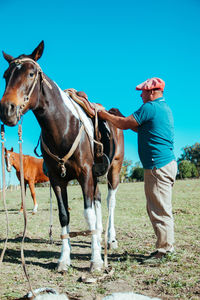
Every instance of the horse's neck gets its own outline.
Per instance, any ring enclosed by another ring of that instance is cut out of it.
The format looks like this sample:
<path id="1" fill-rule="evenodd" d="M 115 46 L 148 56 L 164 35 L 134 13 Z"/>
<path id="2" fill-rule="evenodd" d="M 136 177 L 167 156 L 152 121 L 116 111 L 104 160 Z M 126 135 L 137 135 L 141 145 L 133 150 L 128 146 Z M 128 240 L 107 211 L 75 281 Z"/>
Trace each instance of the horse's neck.
<path id="1" fill-rule="evenodd" d="M 49 87 L 45 86 L 45 89 L 48 89 L 44 94 L 40 96 L 40 103 L 37 109 L 33 111 L 37 119 L 42 131 L 42 135 L 45 140 L 49 141 L 53 144 L 57 145 L 61 143 L 63 136 L 66 136 L 70 130 L 70 123 L 74 125 L 73 131 L 76 131 L 76 126 L 79 121 L 65 104 L 61 94 L 58 87 L 54 82 L 50 81 L 52 86 L 52 90 L 50 90 Z"/>

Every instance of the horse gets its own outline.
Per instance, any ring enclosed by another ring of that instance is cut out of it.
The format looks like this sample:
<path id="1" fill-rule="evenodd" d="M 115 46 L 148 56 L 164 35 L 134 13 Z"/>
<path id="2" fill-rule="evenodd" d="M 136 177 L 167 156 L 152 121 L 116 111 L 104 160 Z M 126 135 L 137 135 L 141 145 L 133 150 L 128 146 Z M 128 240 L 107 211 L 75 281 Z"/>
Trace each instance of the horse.
<path id="1" fill-rule="evenodd" d="M 70 216 L 68 206 L 67 184 L 70 180 L 77 179 L 81 187 L 84 201 L 84 216 L 89 228 L 91 236 L 91 250 L 90 271 L 98 270 L 102 270 L 103 264 L 101 249 L 101 236 L 103 229 L 102 224 L 101 201 L 101 196 L 98 184 L 98 177 L 95 171 L 95 133 L 94 122 L 77 103 L 43 72 L 37 61 L 42 56 L 44 48 L 44 41 L 42 41 L 33 51 L 30 55 L 23 54 L 15 58 L 3 52 L 3 56 L 9 64 L 9 68 L 5 71 L 4 76 L 6 83 L 4 93 L 0 103 L 0 117 L 3 123 L 9 126 L 15 126 L 23 115 L 29 110 L 32 110 L 41 128 L 41 150 L 48 172 L 49 178 L 57 200 L 61 230 L 61 238 L 62 242 L 61 253 L 57 267 L 57 272 L 66 272 L 70 265 L 70 235 L 69 228 Z M 100 131 L 100 141 L 104 147 L 104 152 L 109 160 L 107 175 L 107 184 L 108 188 L 107 205 L 109 207 L 108 246 L 113 248 L 117 247 L 116 233 L 114 226 L 114 212 L 116 201 L 116 194 L 119 183 L 119 176 L 123 161 L 124 153 L 124 140 L 123 131 L 118 129 L 108 122 L 102 120 L 98 120 Z"/>
<path id="2" fill-rule="evenodd" d="M 29 186 L 34 205 L 33 212 L 34 215 L 37 212 L 38 206 L 36 199 L 35 186 L 36 182 L 37 183 L 49 182 L 49 178 L 44 174 L 43 169 L 43 164 L 44 160 L 42 159 L 38 159 L 38 158 L 27 155 L 23 155 L 23 169 L 25 193 L 26 193 L 27 183 Z M 8 172 L 11 172 L 12 166 L 14 167 L 16 171 L 16 175 L 19 181 L 20 181 L 20 158 L 18 153 L 13 152 L 13 148 L 9 149 L 8 151 L 5 147 L 5 157 L 6 167 Z M 23 210 L 23 204 L 21 201 L 21 205 L 20 212 L 24 211 Z"/>

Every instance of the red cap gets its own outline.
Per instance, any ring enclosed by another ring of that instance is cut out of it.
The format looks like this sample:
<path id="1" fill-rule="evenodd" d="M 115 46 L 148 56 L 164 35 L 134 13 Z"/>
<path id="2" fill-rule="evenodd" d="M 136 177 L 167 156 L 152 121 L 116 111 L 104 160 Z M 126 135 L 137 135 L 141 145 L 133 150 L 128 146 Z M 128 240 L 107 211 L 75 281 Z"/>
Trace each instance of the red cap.
<path id="1" fill-rule="evenodd" d="M 154 77 L 154 78 L 147 79 L 147 80 L 140 84 L 136 86 L 136 90 L 146 90 L 159 89 L 160 91 L 164 91 L 165 83 L 162 79 Z"/>

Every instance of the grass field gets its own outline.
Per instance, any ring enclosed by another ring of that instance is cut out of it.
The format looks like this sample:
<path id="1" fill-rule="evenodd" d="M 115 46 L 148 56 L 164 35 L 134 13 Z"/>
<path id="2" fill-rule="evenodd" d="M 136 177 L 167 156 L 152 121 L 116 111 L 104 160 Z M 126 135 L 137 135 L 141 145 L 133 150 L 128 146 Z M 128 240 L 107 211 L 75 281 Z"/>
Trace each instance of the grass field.
<path id="1" fill-rule="evenodd" d="M 33 289 L 44 287 L 51 287 L 62 293 L 66 293 L 74 299 L 100 299 L 113 292 L 119 292 L 132 291 L 146 295 L 159 297 L 163 299 L 200 299 L 200 216 L 199 212 L 200 188 L 200 179 L 196 180 L 185 180 L 176 182 L 173 193 L 173 210 L 175 221 L 176 256 L 167 259 L 158 265 L 145 265 L 140 263 L 140 258 L 147 255 L 154 250 L 155 238 L 151 225 L 146 212 L 143 188 L 143 183 L 126 183 L 119 186 L 115 216 L 116 229 L 119 246 L 117 250 L 108 250 L 108 261 L 113 270 L 113 274 L 102 279 L 102 274 L 95 274 L 97 282 L 89 284 L 84 283 L 80 280 L 81 276 L 91 276 L 88 271 L 90 263 L 90 237 L 78 237 L 71 239 L 72 251 L 71 255 L 72 265 L 67 273 L 63 275 L 56 272 L 56 264 L 61 250 L 60 231 L 56 200 L 53 195 L 53 235 L 54 243 L 50 245 L 48 236 L 49 224 L 49 188 L 37 188 L 36 192 L 39 206 L 38 214 L 32 215 L 33 203 L 28 189 L 26 201 L 28 220 L 27 236 L 25 246 L 25 256 L 27 268 Z M 20 255 L 21 239 L 24 226 L 23 216 L 18 213 L 20 206 L 20 191 L 13 191 L 6 194 L 9 217 L 9 242 L 0 271 L 0 299 L 18 299 L 28 293 L 28 285 L 22 268 Z M 71 220 L 70 227 L 72 231 L 81 231 L 87 229 L 83 215 L 83 203 L 81 191 L 79 186 L 69 186 L 68 190 Z M 0 208 L 0 249 L 3 248 L 6 232 L 6 221 L 2 198 L 1 197 Z M 106 200 L 107 190 L 106 185 L 99 185 L 102 195 L 103 217 L 104 229 L 107 218 Z"/>

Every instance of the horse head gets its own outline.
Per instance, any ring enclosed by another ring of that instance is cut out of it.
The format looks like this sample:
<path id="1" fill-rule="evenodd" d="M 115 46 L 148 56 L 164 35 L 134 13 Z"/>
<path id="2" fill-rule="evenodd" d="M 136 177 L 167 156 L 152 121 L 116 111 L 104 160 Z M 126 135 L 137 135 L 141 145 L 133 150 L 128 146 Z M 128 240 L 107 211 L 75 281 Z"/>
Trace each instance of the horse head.
<path id="1" fill-rule="evenodd" d="M 12 166 L 14 162 L 14 156 L 11 154 L 15 153 L 13 151 L 13 147 L 9 150 L 8 151 L 5 147 L 5 160 L 8 173 L 9 172 L 11 172 Z"/>
<path id="2" fill-rule="evenodd" d="M 31 108 L 33 108 L 37 99 L 36 92 L 38 88 L 38 84 L 41 79 L 42 74 L 43 74 L 41 69 L 37 62 L 37 61 L 42 55 L 44 48 L 44 42 L 42 41 L 35 49 L 30 55 L 21 55 L 16 58 L 3 52 L 3 56 L 9 64 L 9 68 L 5 71 L 4 76 L 6 83 L 4 94 L 1 100 L 0 105 L 0 118 L 6 125 L 11 126 L 15 126 L 18 122 L 23 114 Z"/>

